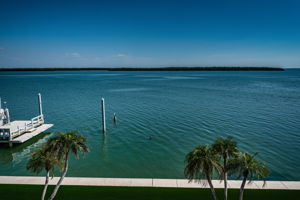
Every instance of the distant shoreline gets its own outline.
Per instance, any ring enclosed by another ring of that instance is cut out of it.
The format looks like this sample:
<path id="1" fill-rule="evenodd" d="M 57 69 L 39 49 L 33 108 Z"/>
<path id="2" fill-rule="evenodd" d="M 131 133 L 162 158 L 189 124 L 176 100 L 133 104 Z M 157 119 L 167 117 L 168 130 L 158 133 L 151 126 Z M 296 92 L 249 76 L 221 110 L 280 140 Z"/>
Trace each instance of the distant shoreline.
<path id="1" fill-rule="evenodd" d="M 48 67 L 44 68 L 0 68 L 0 71 L 84 71 L 89 70 L 110 71 L 284 71 L 284 69 L 283 68 L 273 67 L 170 67 L 150 68 L 131 68 L 127 67 L 117 68 L 93 68 L 89 67 L 85 68 L 81 67 L 82 68 L 68 68 L 64 67 L 60 68 L 53 68 Z"/>

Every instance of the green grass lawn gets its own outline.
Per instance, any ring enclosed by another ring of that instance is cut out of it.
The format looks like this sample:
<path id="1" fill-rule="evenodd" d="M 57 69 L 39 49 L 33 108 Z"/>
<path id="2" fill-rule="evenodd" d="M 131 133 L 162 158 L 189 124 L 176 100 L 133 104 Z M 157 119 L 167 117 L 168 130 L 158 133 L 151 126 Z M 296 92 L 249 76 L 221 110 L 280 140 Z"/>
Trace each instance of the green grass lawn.
<path id="1" fill-rule="evenodd" d="M 211 199 L 210 189 L 201 189 L 179 188 L 161 188 L 139 187 L 108 187 L 86 186 L 62 186 L 59 191 L 56 199 L 63 200 L 89 200 L 93 199 L 110 200 L 148 200 L 152 199 L 165 200 L 190 200 L 201 199 L 199 200 Z M 43 186 L 39 185 L 0 185 L 0 199 L 3 200 L 11 199 L 18 200 L 31 200 L 40 199 Z M 300 199 L 300 190 L 249 190 L 251 189 L 245 191 L 245 200 L 293 200 Z M 229 200 L 237 200 L 238 196 L 239 190 L 235 189 L 231 189 L 229 192 Z M 223 189 L 217 189 L 219 199 L 223 199 Z M 48 192 L 52 191 L 53 186 L 50 186 Z"/>

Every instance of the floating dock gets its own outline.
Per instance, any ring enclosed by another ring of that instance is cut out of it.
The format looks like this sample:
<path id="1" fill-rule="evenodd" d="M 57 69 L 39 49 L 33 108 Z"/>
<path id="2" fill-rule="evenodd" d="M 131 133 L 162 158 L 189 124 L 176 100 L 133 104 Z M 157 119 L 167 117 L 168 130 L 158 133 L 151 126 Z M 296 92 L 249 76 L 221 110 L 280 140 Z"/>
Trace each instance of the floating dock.
<path id="1" fill-rule="evenodd" d="M 45 124 L 43 112 L 42 114 L 42 105 L 41 96 L 42 95 L 38 94 L 39 108 L 39 115 L 35 117 L 30 120 L 20 120 L 12 121 L 11 123 L 10 118 L 9 112 L 8 108 L 2 109 L 1 100 L 0 98 L 0 143 L 5 143 L 9 144 L 10 148 L 14 143 L 23 143 L 45 131 L 53 126 L 53 124 Z"/>

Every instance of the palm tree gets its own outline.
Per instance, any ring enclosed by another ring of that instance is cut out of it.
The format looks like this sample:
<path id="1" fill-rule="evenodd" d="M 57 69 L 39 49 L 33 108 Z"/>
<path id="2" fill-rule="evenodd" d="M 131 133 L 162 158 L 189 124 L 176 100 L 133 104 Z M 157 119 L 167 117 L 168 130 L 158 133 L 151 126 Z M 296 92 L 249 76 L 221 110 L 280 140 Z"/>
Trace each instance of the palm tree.
<path id="1" fill-rule="evenodd" d="M 47 151 L 52 152 L 55 154 L 57 160 L 63 160 L 64 163 L 63 166 L 62 174 L 60 178 L 49 199 L 49 200 L 53 200 L 63 180 L 66 175 L 68 168 L 68 162 L 69 154 L 70 152 L 74 154 L 77 159 L 79 158 L 79 152 L 89 152 L 89 150 L 86 143 L 86 139 L 85 137 L 78 134 L 77 131 L 69 131 L 71 132 L 64 133 L 60 132 L 58 134 L 57 132 L 55 137 L 51 138 L 48 140 L 46 145 L 47 147 Z"/>
<path id="2" fill-rule="evenodd" d="M 223 161 L 221 178 L 225 179 L 224 180 L 224 199 L 227 200 L 227 195 L 228 191 L 227 186 L 227 180 L 229 168 L 228 163 L 228 159 L 232 158 L 236 156 L 238 151 L 237 148 L 237 142 L 233 140 L 233 137 L 229 136 L 228 137 L 224 139 L 222 138 L 217 138 L 212 146 L 213 149 L 221 156 Z"/>
<path id="3" fill-rule="evenodd" d="M 269 174 L 269 170 L 268 169 L 262 162 L 255 159 L 253 158 L 258 154 L 256 153 L 252 155 L 251 155 L 247 153 L 240 153 L 238 157 L 230 162 L 231 168 L 231 170 L 236 171 L 239 173 L 239 178 L 243 176 L 243 179 L 240 190 L 239 200 L 243 200 L 243 197 L 244 189 L 247 179 L 248 179 L 250 183 L 255 176 L 258 179 L 263 179 L 264 181 L 264 186 L 265 184 L 266 178 Z"/>
<path id="4" fill-rule="evenodd" d="M 187 164 L 184 171 L 185 176 L 189 179 L 190 183 L 193 179 L 199 182 L 203 181 L 200 179 L 205 179 L 208 183 L 210 187 L 213 199 L 217 200 L 216 192 L 215 191 L 212 182 L 212 176 L 214 171 L 220 172 L 220 169 L 219 158 L 215 151 L 213 149 L 206 145 L 202 145 L 197 147 L 192 151 L 186 155 L 186 162 Z"/>
<path id="5" fill-rule="evenodd" d="M 27 165 L 27 170 L 31 170 L 33 172 L 38 174 L 44 169 L 46 172 L 46 177 L 45 184 L 42 195 L 41 199 L 44 200 L 47 189 L 48 186 L 50 173 L 53 175 L 53 172 L 55 165 L 61 166 L 61 162 L 55 159 L 51 153 L 46 151 L 45 148 L 45 146 L 43 146 L 39 149 L 35 150 L 31 153 L 31 157 Z"/>

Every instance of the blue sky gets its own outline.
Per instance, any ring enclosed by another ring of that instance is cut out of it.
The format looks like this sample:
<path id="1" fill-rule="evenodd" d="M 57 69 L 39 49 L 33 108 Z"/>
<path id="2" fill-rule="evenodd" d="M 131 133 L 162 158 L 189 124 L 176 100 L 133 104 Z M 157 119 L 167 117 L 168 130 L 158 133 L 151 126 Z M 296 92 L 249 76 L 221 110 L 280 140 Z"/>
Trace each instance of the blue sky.
<path id="1" fill-rule="evenodd" d="M 0 0 L 0 67 L 142 67 L 181 66 L 261 66 L 300 67 L 300 0 L 237 0 L 203 0 L 193 1 L 189 0 L 173 1 L 164 0 L 108 1 L 54 1 L 39 0 L 35 1 L 25 0 L 21 1 L 11 0 Z"/>

